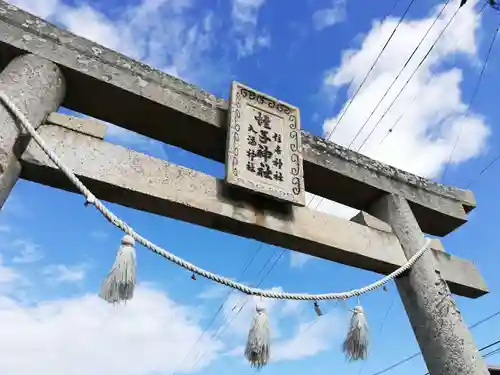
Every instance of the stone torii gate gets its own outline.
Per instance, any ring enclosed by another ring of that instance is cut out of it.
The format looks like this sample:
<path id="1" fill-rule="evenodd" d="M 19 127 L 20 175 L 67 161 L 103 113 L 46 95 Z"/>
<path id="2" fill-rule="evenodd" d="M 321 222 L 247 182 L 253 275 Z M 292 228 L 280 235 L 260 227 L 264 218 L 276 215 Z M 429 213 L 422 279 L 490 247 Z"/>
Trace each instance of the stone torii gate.
<path id="1" fill-rule="evenodd" d="M 476 205 L 472 192 L 432 182 L 381 163 L 303 131 L 301 137 L 305 189 L 309 192 L 363 211 L 350 221 L 296 205 L 284 205 L 241 189 L 230 189 L 226 183 L 211 176 L 127 149 L 104 141 L 105 124 L 55 113 L 60 105 L 220 162 L 224 162 L 228 119 L 228 103 L 193 86 L 78 36 L 73 35 L 0 0 L 0 87 L 23 112 L 54 151 L 98 197 L 107 201 L 235 234 L 369 271 L 388 274 L 400 267 L 422 247 L 425 234 L 444 236 L 467 222 L 467 215 Z M 430 248 L 407 273 L 395 281 L 431 375 L 487 375 L 488 370 L 450 293 L 476 299 L 488 292 L 483 279 L 473 263 L 446 253 L 438 240 L 433 240 Z M 0 103 L 0 208 L 19 178 L 70 191 L 76 190 L 60 171 L 25 133 L 11 113 Z"/>

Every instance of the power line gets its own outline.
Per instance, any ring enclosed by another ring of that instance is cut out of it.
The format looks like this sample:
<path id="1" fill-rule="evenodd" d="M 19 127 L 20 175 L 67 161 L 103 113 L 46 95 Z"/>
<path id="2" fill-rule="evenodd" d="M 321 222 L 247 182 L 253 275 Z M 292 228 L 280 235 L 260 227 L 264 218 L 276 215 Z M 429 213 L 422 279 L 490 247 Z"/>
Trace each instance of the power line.
<path id="1" fill-rule="evenodd" d="M 402 93 L 406 88 L 411 80 L 417 72 L 421 67 L 436 45 L 439 40 L 447 29 L 455 17 L 458 12 L 459 8 L 458 8 L 450 19 L 437 38 L 426 54 L 412 73 L 398 93 L 391 103 L 384 112 L 370 132 L 364 140 L 360 146 L 357 151 L 359 152 L 378 127 L 387 114 L 398 99 Z M 483 7 L 479 13 L 485 8 L 486 4 L 484 4 Z M 434 72 L 430 75 L 433 76 Z M 413 98 L 415 99 L 417 95 Z"/>
<path id="2" fill-rule="evenodd" d="M 496 349 L 490 352 L 485 354 L 485 355 L 482 356 L 485 358 L 487 358 L 493 355 L 500 353 L 500 348 L 499 348 L 497 349 Z"/>
<path id="3" fill-rule="evenodd" d="M 382 139 L 379 144 L 380 145 L 386 140 L 389 135 L 393 133 L 396 127 L 404 116 L 408 113 L 408 108 L 412 106 L 418 96 L 419 92 L 416 92 L 413 96 L 410 102 L 405 111 L 401 113 L 401 114 L 391 127 L 389 129 L 385 135 Z M 427 78 L 425 85 L 429 83 L 432 78 L 434 77 L 437 72 L 436 70 L 433 70 L 429 76 Z M 484 3 L 478 14 L 481 14 L 486 7 L 487 3 Z M 461 39 L 457 39 L 457 40 L 454 45 L 454 49 L 457 46 Z M 382 118 L 380 118 L 376 125 L 374 126 L 376 126 L 381 122 Z"/>
<path id="4" fill-rule="evenodd" d="M 201 341 L 205 334 L 215 321 L 217 317 L 222 311 L 231 296 L 235 291 L 231 289 L 227 294 L 222 303 L 216 311 L 209 323 L 195 343 L 190 349 L 179 366 L 182 366 L 194 349 Z M 257 255 L 263 247 L 264 244 L 260 244 L 247 263 L 238 279 L 242 278 Z M 268 259 L 261 268 L 255 278 L 258 278 L 262 273 L 276 253 L 275 249 Z M 282 252 L 265 276 L 261 280 L 257 286 L 258 287 L 274 268 L 284 254 L 285 250 L 282 251 Z M 227 316 L 219 325 L 212 335 L 212 338 L 216 338 L 217 334 L 222 326 L 227 322 Z M 219 337 L 225 332 L 235 318 L 241 311 L 246 304 L 245 302 L 240 308 L 228 325 L 224 330 Z M 191 368 L 191 371 L 203 356 L 202 352 L 196 361 L 196 358 Z M 307 204 L 307 206 L 312 203 L 315 197 L 313 197 Z M 235 307 L 239 304 L 239 300 L 235 303 Z M 176 370 L 171 375 L 177 375 Z"/>
<path id="5" fill-rule="evenodd" d="M 452 159 L 452 157 L 455 151 L 462 132 L 463 126 L 464 121 L 468 118 L 471 109 L 480 87 L 487 63 L 491 54 L 492 49 L 496 40 L 500 27 L 500 21 L 497 26 L 492 39 L 484 62 L 479 76 L 475 86 L 474 91 L 468 106 L 466 113 L 463 119 L 453 147 L 443 173 L 442 181 L 444 181 L 447 172 Z"/>
<path id="6" fill-rule="evenodd" d="M 397 296 L 395 293 L 394 295 L 387 311 L 383 319 L 379 329 L 378 336 L 379 334 L 379 337 L 382 332 L 385 325 L 385 323 L 394 305 Z M 365 361 L 360 369 L 358 373 L 358 375 L 361 375 L 365 368 L 368 362 L 369 361 Z"/>
<path id="7" fill-rule="evenodd" d="M 224 306 L 228 301 L 230 296 L 235 290 L 230 290 L 227 295 L 224 302 L 221 304 L 213 317 L 211 321 L 195 344 L 195 346 L 200 342 L 202 337 L 203 337 L 215 320 L 218 314 L 221 313 Z M 277 264 L 284 254 L 286 250 L 284 248 L 281 253 L 266 274 L 257 285 L 256 287 L 260 286 Z M 232 318 L 224 329 L 220 334 L 218 338 L 222 337 L 222 336 L 242 310 L 248 302 L 247 299 Z M 258 278 L 262 273 L 276 253 L 275 249 L 268 259 L 261 268 L 255 278 Z M 220 330 L 228 320 L 227 316 L 218 326 L 212 335 L 212 338 L 216 338 Z M 245 268 L 242 275 L 246 272 L 250 264 L 255 258 L 256 254 L 262 249 L 263 245 L 261 243 L 256 252 L 250 261 Z M 196 360 L 192 363 L 191 370 L 195 367 L 198 362 L 204 357 L 202 352 Z M 187 358 L 194 348 L 192 347 L 187 356 L 183 359 L 181 366 Z M 308 207 L 311 204 L 315 197 L 312 197 L 310 201 L 307 204 Z M 238 300 L 235 305 L 233 309 L 238 305 L 240 300 Z M 175 371 L 172 375 L 176 375 Z"/>
<path id="8" fill-rule="evenodd" d="M 396 76 L 389 87 L 384 94 L 370 114 L 361 128 L 360 128 L 355 136 L 348 146 L 349 149 L 355 140 L 360 134 L 371 118 L 377 109 L 385 98 L 395 83 L 399 78 L 404 70 L 419 48 L 431 30 L 439 19 L 439 18 L 449 4 L 451 0 L 447 0 L 446 2 L 420 41 Z M 453 15 L 448 23 L 434 42 L 430 49 L 426 54 L 419 64 L 417 68 L 421 66 L 430 53 L 434 46 L 442 35 L 448 26 L 454 18 L 460 8 L 458 8 Z M 315 208 L 316 210 L 324 200 L 324 198 L 321 198 Z M 407 80 L 405 87 L 408 82 Z"/>
<path id="9" fill-rule="evenodd" d="M 388 94 L 401 75 L 404 70 L 407 66 L 426 38 L 432 29 L 439 19 L 442 14 L 449 4 L 451 0 L 447 0 L 445 4 L 432 23 L 416 47 L 410 55 L 407 60 L 403 66 L 397 74 L 384 94 L 370 114 L 362 126 L 358 131 L 348 146 L 349 149 L 366 126 L 374 114 Z M 460 8 L 458 8 L 453 15 L 452 20 L 456 14 Z M 424 58 L 424 61 L 427 56 L 429 51 Z"/>
<path id="10" fill-rule="evenodd" d="M 471 178 L 466 185 L 466 188 L 469 188 L 472 183 L 474 182 L 488 170 L 500 159 L 500 153 L 485 167 L 484 167 L 476 177 L 477 178 L 473 179 Z"/>
<path id="11" fill-rule="evenodd" d="M 326 139 L 329 140 L 332 135 L 338 127 L 344 116 L 365 83 L 369 75 L 370 75 L 378 61 L 395 34 L 403 20 L 404 20 L 408 12 L 415 0 L 411 0 L 403 14 L 400 18 L 396 26 L 387 40 L 367 73 L 353 95 L 349 100 L 345 108 L 337 121 L 335 125 L 329 134 Z M 400 0 L 396 0 L 391 10 L 384 17 L 382 22 L 384 22 L 392 13 L 398 4 Z M 354 80 L 354 77 L 351 81 L 351 85 Z"/>
<path id="12" fill-rule="evenodd" d="M 422 353 L 418 352 L 410 356 L 405 358 L 390 366 L 382 370 L 372 374 L 370 375 L 380 375 L 385 373 L 421 355 L 421 354 Z M 500 311 L 498 311 L 478 321 L 469 327 L 471 330 L 479 326 L 500 315 Z M 494 345 L 495 344 L 490 344 L 490 346 Z M 489 347 L 488 345 L 485 349 Z"/>
<path id="13" fill-rule="evenodd" d="M 500 353 L 500 348 L 498 348 L 483 355 L 483 358 L 486 358 L 495 354 Z M 500 340 L 498 340 L 479 349 L 480 352 L 491 347 L 500 343 Z M 425 375 L 430 375 L 428 371 Z"/>
<path id="14" fill-rule="evenodd" d="M 266 274 L 262 277 L 260 281 L 256 286 L 258 288 L 269 275 L 283 256 L 287 249 L 283 249 Z M 219 335 L 218 338 L 221 338 L 222 336 L 246 305 L 248 302 L 248 298 L 231 319 L 223 330 Z M 276 248 L 261 268 L 255 278 L 258 278 L 262 273 L 276 253 Z M 223 326 L 228 320 L 227 316 L 217 328 L 212 335 L 212 338 L 216 338 L 220 330 Z M 230 291 L 227 296 L 225 301 L 219 308 L 216 313 L 217 314 L 221 312 L 224 305 L 228 301 L 230 294 L 235 291 Z M 203 357 L 203 353 L 194 361 L 191 371 L 201 359 Z M 307 204 L 306 207 L 307 207 L 312 203 L 316 196 L 313 196 Z M 240 300 L 238 300 L 235 305 L 235 307 L 238 305 Z M 262 248 L 263 244 L 261 244 L 258 250 Z"/>
<path id="15" fill-rule="evenodd" d="M 194 345 L 190 349 L 186 355 L 181 362 L 180 367 L 182 366 L 189 357 L 194 349 L 201 341 L 218 316 L 229 299 L 230 295 L 235 291 L 231 289 L 227 294 L 224 300 L 214 314 L 202 333 L 198 338 Z M 263 245 L 261 244 L 252 255 L 248 259 L 245 265 L 243 270 L 240 275 L 237 279 L 241 279 L 244 276 L 251 264 L 255 259 L 257 255 L 261 250 Z M 172 375 L 176 375 L 177 371 L 173 371 Z"/>
<path id="16" fill-rule="evenodd" d="M 230 290 L 219 307 L 202 333 L 188 353 L 184 358 L 180 366 L 182 366 L 194 349 L 201 341 L 201 340 L 215 321 L 217 317 L 222 311 L 234 290 Z M 252 257 L 250 257 L 238 279 L 242 278 L 262 248 L 264 244 L 261 243 L 257 248 Z M 271 267 L 267 274 L 262 278 L 257 287 L 261 285 L 264 280 L 274 268 L 283 255 L 284 255 L 285 249 L 283 249 L 280 255 Z M 275 249 L 268 259 L 261 268 L 255 278 L 258 278 L 262 273 L 276 253 Z M 227 321 L 227 316 L 217 328 L 212 335 L 212 338 L 215 338 L 220 329 Z M 247 303 L 240 307 L 240 308 L 228 325 L 224 330 L 219 337 L 225 332 L 235 318 Z M 203 356 L 202 352 L 197 361 L 196 358 L 191 368 L 191 371 Z M 312 202 L 315 197 L 313 197 L 307 204 L 308 207 Z M 176 370 L 171 375 L 177 375 Z M 239 299 L 236 303 L 235 308 L 239 303 Z"/>
<path id="17" fill-rule="evenodd" d="M 217 338 L 220 339 L 231 325 L 236 318 L 247 304 L 249 301 L 248 297 L 245 302 L 242 304 L 238 310 L 229 321 L 228 323 L 218 336 L 217 335 L 224 324 L 228 321 L 227 316 L 224 320 L 213 333 L 212 336 L 213 339 Z M 263 282 L 274 268 L 284 254 L 285 250 L 283 250 L 273 264 L 268 272 L 264 275 L 256 286 L 258 288 Z M 201 353 L 200 355 L 193 363 L 190 370 L 193 370 L 199 362 L 203 357 L 204 353 Z M 259 272 L 257 277 L 261 274 L 263 270 L 270 262 L 276 251 L 268 258 L 268 260 L 263 266 Z M 235 304 L 235 308 L 238 305 L 239 301 Z"/>

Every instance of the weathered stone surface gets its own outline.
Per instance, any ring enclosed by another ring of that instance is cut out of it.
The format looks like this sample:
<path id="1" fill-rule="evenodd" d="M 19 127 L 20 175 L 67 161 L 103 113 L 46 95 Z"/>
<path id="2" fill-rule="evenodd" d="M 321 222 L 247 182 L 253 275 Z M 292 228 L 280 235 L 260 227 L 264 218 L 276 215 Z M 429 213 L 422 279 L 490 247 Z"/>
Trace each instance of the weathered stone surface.
<path id="1" fill-rule="evenodd" d="M 387 232 L 392 232 L 392 229 L 389 224 L 363 211 L 360 211 L 359 213 L 350 219 L 353 223 L 354 222 L 379 230 Z"/>
<path id="2" fill-rule="evenodd" d="M 52 60 L 61 66 L 67 79 L 69 90 L 63 105 L 69 108 L 165 142 L 218 161 L 223 162 L 225 148 L 227 105 L 225 101 L 184 82 L 129 58 L 58 28 L 0 0 L 0 59 L 4 62 L 24 51 L 29 51 Z M 446 235 L 467 221 L 466 213 L 476 206 L 471 191 L 457 189 L 432 182 L 380 163 L 332 143 L 302 131 L 302 142 L 306 191 L 363 210 L 384 193 L 400 192 L 409 202 L 423 231 L 435 235 Z"/>
<path id="3" fill-rule="evenodd" d="M 405 257 L 395 236 L 390 232 L 375 229 L 303 207 L 282 205 L 270 199 L 250 194 L 240 189 L 232 189 L 220 180 L 196 171 L 174 165 L 161 160 L 54 125 L 43 125 L 39 131 L 44 140 L 99 198 L 130 207 L 255 239 L 325 259 L 384 274 L 392 272 L 405 262 Z M 74 187 L 52 164 L 37 145 L 31 144 L 22 158 L 22 178 L 74 192 Z M 454 273 L 454 262 L 470 264 L 453 257 L 446 259 L 451 281 L 462 296 L 478 297 L 488 292 L 474 265 L 470 265 L 467 278 L 461 278 Z"/>
<path id="4" fill-rule="evenodd" d="M 434 256 L 447 257 L 444 252 L 426 252 L 413 266 L 406 274 L 396 279 L 396 284 L 421 350 L 430 374 L 441 375 L 489 375 L 488 370 L 484 361 L 478 350 L 471 334 L 463 320 L 457 306 L 450 293 L 450 289 L 445 281 L 445 273 L 443 269 L 438 267 Z M 390 224 L 394 233 L 399 240 L 405 254 L 408 259 L 418 252 L 424 243 L 424 237 L 407 201 L 402 197 L 392 194 L 383 197 L 373 205 L 371 213 Z M 457 268 L 452 272 L 459 272 Z"/>
<path id="5" fill-rule="evenodd" d="M 0 74 L 0 91 L 6 94 L 34 126 L 38 127 L 47 115 L 58 108 L 63 99 L 65 91 L 65 84 L 60 69 L 52 62 L 33 55 L 25 55 L 13 59 Z M 19 126 L 18 121 L 0 100 L 0 207 L 2 207 L 20 175 L 21 166 L 18 160 L 28 143 L 24 132 Z"/>
<path id="6" fill-rule="evenodd" d="M 0 0 L 0 60 L 6 61 L 24 51 L 29 51 L 52 60 L 62 68 L 67 79 L 69 89 L 64 105 L 72 109 L 218 161 L 223 162 L 225 148 L 227 105 L 225 101 L 184 82 L 108 49 L 55 27 Z M 423 231 L 435 235 L 445 235 L 466 222 L 466 213 L 476 206 L 471 192 L 442 185 L 421 178 L 380 163 L 332 143 L 302 132 L 302 140 L 306 191 L 363 210 L 383 194 L 397 192 L 408 200 Z"/>
<path id="7" fill-rule="evenodd" d="M 226 155 L 226 182 L 232 185 L 237 186 L 284 201 L 290 202 L 297 205 L 305 206 L 305 192 L 303 174 L 303 164 L 301 152 L 300 127 L 300 115 L 297 108 L 270 96 L 266 95 L 237 82 L 233 82 L 231 89 L 231 106 L 229 116 L 228 137 Z"/>
<path id="8" fill-rule="evenodd" d="M 74 131 L 100 139 L 104 139 L 106 132 L 107 126 L 103 123 L 98 121 L 72 116 L 70 116 L 54 112 L 47 117 L 45 123 L 50 124 L 57 125 Z"/>
<path id="9" fill-rule="evenodd" d="M 436 266 L 454 293 L 461 295 L 466 294 L 472 280 L 475 286 L 480 290 L 486 291 L 487 287 L 483 279 L 474 263 L 470 261 L 458 258 L 446 252 L 440 240 L 438 239 L 431 239 L 430 248 L 434 257 Z M 357 215 L 352 218 L 351 221 L 382 231 L 392 233 L 392 229 L 390 225 L 376 217 L 362 211 L 360 211 Z M 464 290 L 463 285 L 468 285 Z"/>

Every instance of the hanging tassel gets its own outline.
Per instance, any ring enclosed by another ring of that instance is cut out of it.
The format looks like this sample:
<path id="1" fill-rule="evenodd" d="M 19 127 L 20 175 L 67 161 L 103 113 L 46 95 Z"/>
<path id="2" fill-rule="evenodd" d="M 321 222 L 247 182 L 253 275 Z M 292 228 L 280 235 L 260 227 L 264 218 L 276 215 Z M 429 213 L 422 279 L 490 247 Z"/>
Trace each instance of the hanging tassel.
<path id="1" fill-rule="evenodd" d="M 119 303 L 122 301 L 130 300 L 133 296 L 136 279 L 136 255 L 134 246 L 136 241 L 129 235 L 125 235 L 121 241 L 121 245 L 119 249 L 114 263 L 112 269 L 102 284 L 99 296 L 110 303 Z"/>
<path id="2" fill-rule="evenodd" d="M 352 310 L 353 314 L 350 323 L 349 331 L 343 345 L 343 350 L 347 357 L 350 361 L 363 360 L 367 358 L 368 346 L 368 334 L 369 332 L 366 318 L 362 306 L 357 306 Z"/>
<path id="3" fill-rule="evenodd" d="M 318 317 L 321 317 L 323 314 L 321 310 L 317 301 L 315 301 L 314 304 L 314 309 Z"/>
<path id="4" fill-rule="evenodd" d="M 249 332 L 245 350 L 245 356 L 252 366 L 259 370 L 268 363 L 270 355 L 270 332 L 266 310 L 264 307 L 257 305 L 251 328 Z"/>

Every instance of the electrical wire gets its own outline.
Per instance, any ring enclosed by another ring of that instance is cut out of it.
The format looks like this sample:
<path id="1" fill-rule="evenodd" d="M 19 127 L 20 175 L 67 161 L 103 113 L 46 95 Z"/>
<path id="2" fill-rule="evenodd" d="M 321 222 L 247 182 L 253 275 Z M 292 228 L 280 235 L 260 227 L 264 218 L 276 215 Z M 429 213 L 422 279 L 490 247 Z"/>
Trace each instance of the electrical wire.
<path id="1" fill-rule="evenodd" d="M 224 300 L 220 305 L 199 337 L 195 343 L 190 349 L 179 365 L 179 367 L 183 367 L 182 366 L 192 353 L 192 352 L 201 341 L 212 325 L 215 321 L 217 317 L 222 311 L 222 310 L 228 301 L 231 294 L 235 291 L 231 289 L 227 294 Z M 241 278 L 245 275 L 251 264 L 253 262 L 263 246 L 261 243 L 252 256 L 251 254 L 248 259 L 242 271 L 237 280 L 241 280 Z M 176 375 L 178 371 L 174 371 L 171 375 Z"/>
<path id="2" fill-rule="evenodd" d="M 239 308 L 232 318 L 228 321 L 228 317 L 226 317 L 212 334 L 212 339 L 220 339 L 231 325 L 239 314 L 243 311 L 243 308 L 248 304 L 249 300 L 248 297 Z M 286 249 L 283 249 L 270 268 L 267 272 L 261 279 L 256 286 L 257 289 L 265 280 L 273 270 L 282 258 L 286 251 Z M 264 264 L 256 276 L 257 279 L 262 273 L 276 253 L 276 249 Z M 192 371 L 203 356 L 203 352 L 194 362 L 191 368 Z M 308 203 L 307 202 L 306 207 L 309 207 L 316 197 L 317 196 L 312 196 Z M 241 300 L 238 300 L 234 306 L 233 311 L 237 307 Z M 226 322 L 228 323 L 222 331 L 217 335 Z M 219 313 L 222 309 L 222 305 L 218 311 Z M 316 318 L 311 326 L 318 320 Z M 229 297 L 228 295 L 226 302 Z M 309 325 L 308 329 L 311 327 Z M 234 291 L 230 291 L 230 293 Z"/>
<path id="3" fill-rule="evenodd" d="M 500 152 L 494 159 L 483 168 L 475 178 L 470 178 L 465 187 L 468 188 L 480 177 L 496 163 L 500 158 Z"/>
<path id="4" fill-rule="evenodd" d="M 417 352 L 412 355 L 405 358 L 386 368 L 380 371 L 376 372 L 370 375 L 380 375 L 385 373 L 415 358 L 420 356 L 422 352 Z M 471 330 L 483 324 L 500 315 L 500 311 L 498 311 L 478 321 L 469 327 L 470 331 Z M 485 349 L 495 344 L 495 343 L 489 345 L 484 348 Z"/>
<path id="5" fill-rule="evenodd" d="M 364 129 L 375 112 L 387 95 L 395 83 L 399 78 L 404 70 L 407 66 L 431 30 L 437 22 L 442 14 L 449 4 L 451 0 L 447 0 L 446 2 L 420 41 L 396 76 L 389 87 L 384 94 L 370 114 L 361 128 L 360 128 L 355 136 L 348 146 L 350 148 L 363 129 Z M 426 54 L 419 64 L 420 67 L 423 63 L 430 53 L 434 46 L 447 28 L 456 15 L 460 7 L 454 13 L 450 20 L 445 27 L 438 37 L 434 42 L 430 49 Z M 318 209 L 318 208 L 324 199 L 322 197 L 314 209 Z M 405 87 L 408 82 L 405 84 Z"/>
<path id="6" fill-rule="evenodd" d="M 326 139 L 329 140 L 338 127 L 344 116 L 365 83 L 368 77 L 371 73 L 378 62 L 381 56 L 390 42 L 394 36 L 400 25 L 405 18 L 408 12 L 413 4 L 415 0 L 411 0 L 403 14 L 400 18 L 396 26 L 387 40 L 367 73 L 353 95 L 349 100 L 346 106 L 333 128 L 330 132 Z M 398 4 L 400 0 L 396 0 L 392 8 L 385 16 L 382 21 L 382 23 L 390 16 Z M 353 78 L 350 83 L 351 85 L 355 79 Z"/>
<path id="7" fill-rule="evenodd" d="M 424 62 L 429 56 L 439 40 L 447 29 L 455 17 L 458 12 L 459 8 L 455 12 L 441 32 L 435 41 L 426 54 L 412 73 L 391 103 L 386 109 L 375 125 L 367 136 L 363 141 L 357 150 L 359 152 L 363 147 L 369 139 L 393 106 L 414 76 L 423 65 Z M 486 4 L 484 4 L 483 7 L 479 13 L 485 8 Z M 436 73 L 433 72 L 431 76 L 432 76 Z M 418 93 L 417 93 L 413 100 L 415 99 Z"/>
<path id="8" fill-rule="evenodd" d="M 220 305 L 214 316 L 209 324 L 205 329 L 201 336 L 195 344 L 195 345 L 200 342 L 202 337 L 206 334 L 206 331 L 210 328 L 218 314 L 221 313 L 223 308 L 228 301 L 231 295 L 236 291 L 230 290 L 227 295 L 224 302 Z M 216 329 L 212 335 L 212 339 L 220 338 L 229 327 L 236 317 L 242 310 L 248 301 L 247 300 L 240 308 L 223 331 L 221 333 L 219 337 L 217 337 L 217 333 L 219 332 L 221 327 L 227 322 L 228 318 L 226 317 Z M 266 274 L 257 285 L 256 287 L 260 286 L 277 264 L 284 254 L 286 250 L 282 250 L 281 254 L 278 257 Z M 261 268 L 255 277 L 258 278 L 262 273 L 276 253 L 275 249 L 268 259 Z M 255 258 L 258 252 L 263 248 L 263 244 L 260 245 L 250 261 L 246 266 L 240 278 L 244 275 L 246 271 Z M 191 368 L 192 371 L 202 357 L 201 355 Z M 234 306 L 233 311 L 239 304 L 240 300 L 238 300 Z M 307 204 L 307 206 L 312 203 L 315 197 L 312 197 L 310 201 Z M 175 371 L 172 375 L 176 375 Z M 190 351 L 192 351 L 193 347 Z"/>
<path id="9" fill-rule="evenodd" d="M 483 358 L 486 358 L 498 353 L 500 353 L 500 348 L 498 348 L 483 355 Z M 478 351 L 480 352 L 491 347 L 500 343 L 500 340 L 498 340 L 479 349 Z M 428 371 L 427 373 L 423 375 L 430 375 Z"/>
<path id="10" fill-rule="evenodd" d="M 230 290 L 221 304 L 200 336 L 183 360 L 180 366 L 182 366 L 194 349 L 201 341 L 205 334 L 215 321 L 217 317 L 222 311 L 224 307 L 227 303 L 231 295 L 236 291 Z M 238 279 L 241 280 L 252 263 L 255 259 L 257 255 L 262 249 L 264 244 L 260 244 L 257 248 L 253 255 L 246 264 L 241 274 Z M 262 273 L 276 253 L 275 249 L 268 259 L 261 268 L 255 277 L 258 278 Z M 273 269 L 284 254 L 285 250 L 283 250 L 278 258 L 264 277 L 258 284 L 257 287 L 261 285 L 264 280 Z M 213 333 L 211 338 L 213 339 L 217 338 L 217 334 L 223 325 L 227 322 L 228 318 L 226 316 Z M 235 316 L 224 330 L 219 337 L 225 332 L 235 318 L 241 311 L 246 303 L 238 310 Z M 195 368 L 196 364 L 200 361 L 203 355 L 202 353 L 194 362 L 191 368 L 191 370 Z M 315 197 L 313 196 L 307 204 L 308 207 L 311 204 Z M 234 306 L 233 311 L 239 304 L 240 300 L 238 300 Z M 173 371 L 172 375 L 176 375 L 178 373 Z"/>
<path id="11" fill-rule="evenodd" d="M 451 0 L 447 0 L 445 4 L 441 10 L 435 18 L 431 25 L 427 30 L 424 36 L 415 48 L 403 66 L 395 77 L 391 83 L 389 87 L 373 109 L 368 117 L 358 131 L 347 147 L 350 148 L 366 126 L 369 122 L 374 114 L 388 94 L 403 72 L 422 44 L 445 10 L 449 4 Z M 454 18 L 458 12 L 460 8 L 458 8 L 454 13 L 449 22 L 443 30 L 445 30 Z M 430 49 L 422 60 L 419 65 L 420 66 L 430 53 Z M 443 31 L 431 47 L 431 51 L 437 41 L 441 36 Z"/>
<path id="12" fill-rule="evenodd" d="M 247 298 L 230 320 L 228 321 L 228 317 L 226 317 L 213 333 L 211 339 L 221 339 L 224 334 L 234 321 L 238 315 L 242 312 L 243 308 L 247 305 L 251 298 Z M 279 261 L 283 255 L 285 251 L 282 251 L 278 258 L 274 262 L 269 271 L 261 279 L 256 286 L 256 288 L 260 287 L 261 285 Z M 190 372 L 194 369 L 204 356 L 203 351 L 195 360 L 190 368 Z M 264 264 L 256 277 L 260 275 L 270 262 L 272 258 L 277 252 L 273 252 L 266 263 Z M 228 323 L 222 331 L 220 331 L 226 322 Z M 239 304 L 240 300 L 238 300 L 235 305 L 235 307 Z"/>
<path id="13" fill-rule="evenodd" d="M 390 313 L 391 312 L 396 300 L 397 294 L 394 294 L 394 295 L 387 311 L 383 319 L 379 329 L 378 333 L 379 337 L 383 331 L 386 321 Z M 364 362 L 357 375 L 361 375 L 365 368 L 368 362 L 369 361 L 364 361 Z"/>
<path id="14" fill-rule="evenodd" d="M 394 123 L 388 130 L 384 137 L 381 140 L 379 144 L 380 145 L 387 139 L 389 135 L 393 133 L 395 129 L 403 117 L 408 113 L 409 109 L 413 104 L 418 96 L 419 96 L 417 91 L 413 96 L 408 106 L 407 106 L 405 111 L 400 114 L 400 115 Z M 435 75 L 437 72 L 437 70 L 433 70 L 429 76 L 427 78 L 424 85 L 427 85 Z M 487 3 L 484 3 L 479 12 L 478 11 L 478 15 L 480 15 L 486 7 Z M 454 45 L 453 49 L 455 49 L 460 41 L 462 39 L 457 39 L 457 40 Z M 381 122 L 382 118 L 381 117 L 375 126 L 377 126 Z"/>
<path id="15" fill-rule="evenodd" d="M 470 101 L 465 115 L 460 125 L 459 131 L 457 135 L 456 139 L 443 173 L 442 179 L 443 183 L 445 178 L 449 167 L 451 163 L 452 158 L 455 151 L 463 129 L 463 125 L 464 121 L 468 118 L 471 109 L 480 87 L 488 61 L 489 59 L 498 34 L 500 29 L 500 21 L 497 26 L 487 52 L 487 54 L 477 81 Z"/>
<path id="16" fill-rule="evenodd" d="M 220 330 L 228 320 L 228 317 L 225 317 L 212 334 L 211 338 L 214 339 L 221 338 L 224 333 L 229 327 L 232 323 L 236 317 L 241 312 L 248 301 L 243 304 L 235 314 L 228 324 L 224 329 L 218 337 L 217 335 Z M 200 342 L 202 337 L 204 336 L 215 320 L 216 316 L 221 313 L 223 308 L 228 301 L 232 293 L 234 293 L 234 290 L 230 290 L 227 295 L 224 302 L 220 305 L 211 321 L 204 331 L 201 336 L 195 344 L 195 345 Z M 276 253 L 275 249 L 261 268 L 255 278 L 258 278 L 262 273 Z M 264 280 L 269 274 L 276 265 L 283 255 L 285 251 L 284 249 L 280 255 L 271 267 L 264 278 L 258 283 L 257 287 L 261 285 Z M 256 252 L 249 263 L 245 268 L 243 273 L 243 275 L 248 268 L 250 264 L 255 258 L 258 252 L 264 247 L 261 243 Z M 199 353 L 201 354 L 193 361 L 193 365 L 191 366 L 191 370 L 193 370 L 197 364 L 203 357 L 203 353 Z M 233 308 L 233 312 L 240 302 L 240 299 L 238 299 Z M 314 195 L 307 204 L 308 207 L 316 197 Z M 183 360 L 182 365 L 188 356 Z M 175 371 L 172 375 L 176 375 Z M 192 352 L 193 348 L 189 351 Z"/>

